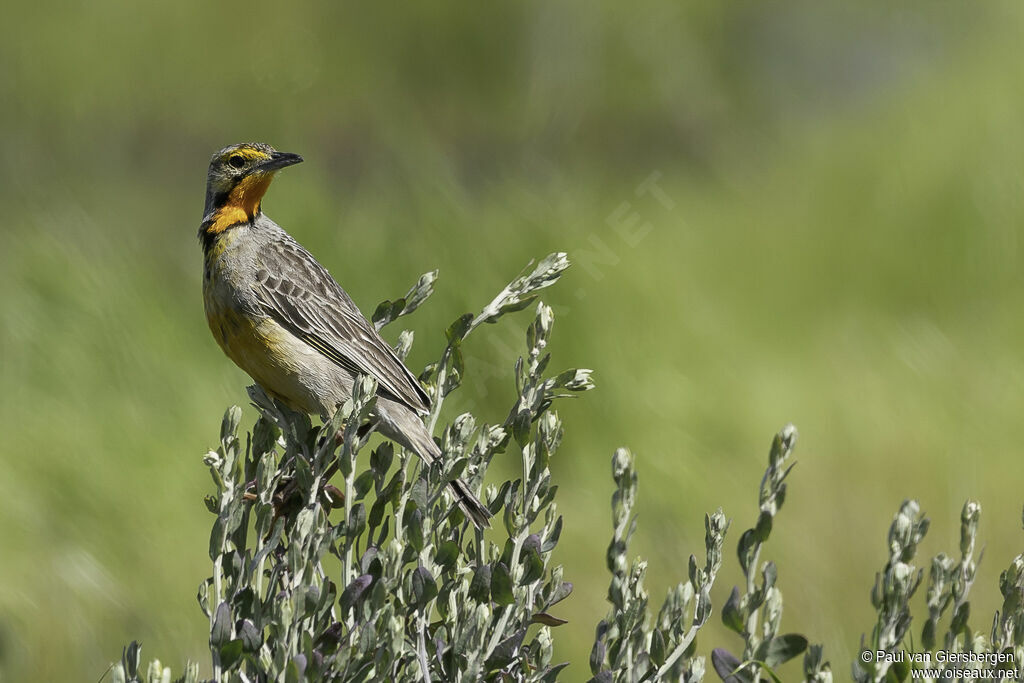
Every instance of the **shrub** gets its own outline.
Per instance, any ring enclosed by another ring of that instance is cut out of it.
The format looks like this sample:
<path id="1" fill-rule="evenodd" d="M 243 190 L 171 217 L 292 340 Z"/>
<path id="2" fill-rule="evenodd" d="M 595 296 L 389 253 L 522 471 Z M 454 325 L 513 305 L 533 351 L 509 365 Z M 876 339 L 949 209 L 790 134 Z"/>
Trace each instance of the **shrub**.
<path id="1" fill-rule="evenodd" d="M 468 412 L 456 417 L 440 431 L 444 460 L 428 467 L 403 450 L 365 434 L 377 387 L 365 376 L 331 422 L 319 428 L 253 386 L 248 393 L 260 415 L 249 435 L 239 437 L 241 409 L 230 408 L 223 419 L 219 447 L 204 457 L 216 487 L 205 503 L 215 517 L 210 539 L 211 576 L 199 586 L 198 601 L 209 622 L 213 681 L 555 681 L 568 664 L 552 662 L 553 629 L 565 624 L 556 607 L 573 589 L 552 557 L 563 527 L 549 465 L 563 434 L 553 402 L 593 388 L 589 369 L 548 373 L 553 309 L 538 301 L 522 354 L 514 363 L 515 393 L 504 422 L 487 425 Z M 687 579 L 671 589 L 655 616 L 650 614 L 644 580 L 646 562 L 628 557 L 638 479 L 633 454 L 620 448 L 613 454 L 612 539 L 607 552 L 610 612 L 598 626 L 589 664 L 593 682 L 701 681 L 708 667 L 697 647 L 697 635 L 713 614 L 711 591 L 723 561 L 723 550 L 730 523 L 721 509 L 706 516 L 703 561 L 691 554 Z M 773 438 L 759 494 L 757 521 L 739 536 L 737 554 L 746 585 L 734 588 L 720 610 L 723 623 L 742 638 L 741 656 L 719 647 L 711 651 L 711 667 L 727 683 L 780 679 L 776 667 L 803 653 L 803 678 L 810 683 L 830 683 L 833 674 L 820 646 L 795 633 L 781 634 L 782 598 L 775 563 L 760 559 L 784 502 L 797 430 L 789 425 Z M 926 617 L 917 654 L 936 648 L 982 656 L 1024 656 L 1024 555 L 1018 556 L 1000 579 L 1004 602 L 987 637 L 970 631 L 968 594 L 977 571 L 974 553 L 980 506 L 968 501 L 963 510 L 959 560 L 940 555 L 931 562 Z M 855 681 L 906 681 L 913 666 L 930 681 L 949 673 L 896 656 L 906 648 L 911 621 L 910 601 L 924 576 L 912 563 L 928 525 L 914 501 L 902 505 L 889 532 L 890 558 L 871 592 L 878 620 L 861 649 L 873 654 L 852 666 Z M 480 313 L 461 316 L 448 327 L 443 355 L 419 376 L 434 402 L 427 424 L 435 429 L 445 399 L 460 387 L 464 370 L 463 343 L 479 326 L 526 307 L 569 266 L 565 254 L 552 254 L 504 288 Z M 454 505 L 445 483 L 460 476 L 478 491 L 493 457 L 508 450 L 521 462 L 521 477 L 486 486 L 482 499 L 495 517 L 492 532 L 478 532 Z M 170 683 L 173 672 L 155 659 L 142 670 L 138 643 L 131 643 L 110 671 L 113 680 Z M 378 329 L 417 309 L 432 293 L 436 273 L 427 273 L 401 299 L 383 302 L 372 317 Z M 189 662 L 178 682 L 199 682 L 199 666 Z M 407 330 L 400 335 L 397 350 L 404 359 L 414 338 Z"/>

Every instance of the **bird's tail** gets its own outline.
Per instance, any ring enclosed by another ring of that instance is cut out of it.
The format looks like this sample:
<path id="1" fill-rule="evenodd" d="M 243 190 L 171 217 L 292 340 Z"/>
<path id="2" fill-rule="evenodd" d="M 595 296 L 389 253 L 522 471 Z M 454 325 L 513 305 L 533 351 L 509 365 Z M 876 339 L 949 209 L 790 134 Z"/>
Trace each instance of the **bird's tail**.
<path id="1" fill-rule="evenodd" d="M 407 409 L 397 418 L 392 410 L 389 415 L 380 414 L 380 431 L 386 436 L 415 452 L 428 464 L 442 457 L 442 453 L 431 437 L 427 429 L 418 416 Z M 448 485 L 457 503 L 477 529 L 487 529 L 490 525 L 489 521 L 492 515 L 484 505 L 472 492 L 467 484 L 461 479 L 451 480 Z"/>
<path id="2" fill-rule="evenodd" d="M 489 527 L 491 515 L 489 511 L 483 504 L 470 490 L 465 482 L 460 479 L 455 479 L 448 484 L 456 499 L 457 503 L 477 529 L 484 529 Z"/>

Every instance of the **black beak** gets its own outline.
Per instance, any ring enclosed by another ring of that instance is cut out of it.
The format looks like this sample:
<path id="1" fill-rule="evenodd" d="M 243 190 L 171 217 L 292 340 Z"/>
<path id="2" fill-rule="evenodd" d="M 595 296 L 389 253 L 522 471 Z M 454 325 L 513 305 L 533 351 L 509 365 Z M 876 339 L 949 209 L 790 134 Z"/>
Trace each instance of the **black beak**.
<path id="1" fill-rule="evenodd" d="M 299 154 L 280 152 L 274 152 L 269 160 L 264 162 L 258 166 L 258 170 L 270 172 L 303 162 L 303 158 Z"/>

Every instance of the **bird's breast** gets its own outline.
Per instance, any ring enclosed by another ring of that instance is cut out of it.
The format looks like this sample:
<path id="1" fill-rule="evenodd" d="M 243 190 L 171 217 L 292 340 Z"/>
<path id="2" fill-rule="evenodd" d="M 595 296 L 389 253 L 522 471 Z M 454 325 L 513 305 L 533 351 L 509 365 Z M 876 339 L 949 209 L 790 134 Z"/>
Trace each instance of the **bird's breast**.
<path id="1" fill-rule="evenodd" d="M 217 343 L 228 357 L 266 390 L 295 409 L 310 413 L 324 414 L 345 393 L 338 371 L 325 358 L 270 317 L 252 312 L 224 276 L 216 274 L 204 279 L 204 301 L 208 325 Z"/>

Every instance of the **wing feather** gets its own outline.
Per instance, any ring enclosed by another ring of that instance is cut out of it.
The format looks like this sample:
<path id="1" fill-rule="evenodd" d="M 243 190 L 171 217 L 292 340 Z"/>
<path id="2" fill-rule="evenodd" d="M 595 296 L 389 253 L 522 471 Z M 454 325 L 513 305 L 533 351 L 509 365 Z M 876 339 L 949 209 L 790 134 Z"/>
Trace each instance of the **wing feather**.
<path id="1" fill-rule="evenodd" d="M 265 313 L 326 357 L 352 374 L 369 374 L 378 381 L 378 393 L 401 403 L 420 413 L 429 410 L 430 400 L 416 378 L 398 357 L 390 346 L 360 312 L 350 297 L 330 275 L 301 245 L 290 238 L 272 242 L 261 253 L 262 266 L 257 272 L 254 293 Z"/>

